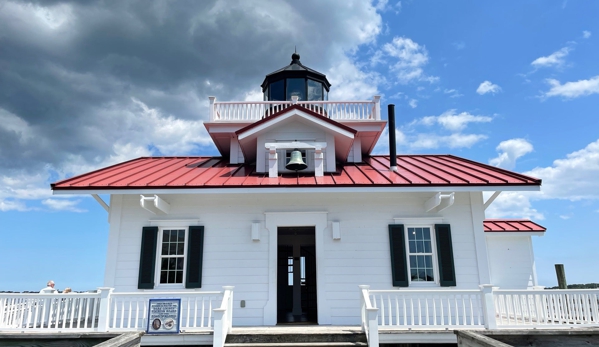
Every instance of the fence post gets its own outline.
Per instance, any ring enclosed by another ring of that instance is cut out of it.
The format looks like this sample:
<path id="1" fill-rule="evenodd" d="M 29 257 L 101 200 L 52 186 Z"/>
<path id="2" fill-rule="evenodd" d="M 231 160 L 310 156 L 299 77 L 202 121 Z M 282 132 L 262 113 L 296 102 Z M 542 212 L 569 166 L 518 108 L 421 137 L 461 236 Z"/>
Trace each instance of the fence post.
<path id="1" fill-rule="evenodd" d="M 109 328 L 110 304 L 111 299 L 111 295 L 114 289 L 109 287 L 99 287 L 98 291 L 100 298 L 100 303 L 98 319 L 98 323 L 97 332 L 108 332 Z"/>
<path id="2" fill-rule="evenodd" d="M 216 97 L 212 96 L 209 96 L 210 120 L 212 122 L 216 121 L 215 120 L 215 108 L 214 104 L 215 104 Z"/>
<path id="3" fill-rule="evenodd" d="M 229 292 L 229 297 L 227 305 L 227 309 L 228 321 L 227 332 L 230 333 L 232 328 L 233 308 L 233 292 L 234 286 L 223 286 L 223 288 L 225 292 Z"/>
<path id="4" fill-rule="evenodd" d="M 374 118 L 375 120 L 379 120 L 381 119 L 380 102 L 381 96 L 377 95 L 376 94 L 373 98 L 373 102 L 375 103 L 374 112 Z"/>
<path id="5" fill-rule="evenodd" d="M 479 286 L 481 290 L 481 300 L 485 322 L 484 323 L 486 329 L 497 329 L 497 322 L 494 301 L 494 295 L 493 291 L 494 289 L 493 285 L 489 284 L 485 284 Z"/>

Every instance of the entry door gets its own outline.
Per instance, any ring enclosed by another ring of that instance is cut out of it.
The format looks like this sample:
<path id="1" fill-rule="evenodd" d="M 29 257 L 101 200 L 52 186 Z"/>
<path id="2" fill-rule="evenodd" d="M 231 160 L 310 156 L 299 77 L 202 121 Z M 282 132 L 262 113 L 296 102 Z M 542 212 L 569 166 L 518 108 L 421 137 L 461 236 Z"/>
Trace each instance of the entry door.
<path id="1" fill-rule="evenodd" d="M 278 232 L 278 256 L 277 289 L 277 323 L 317 323 L 317 310 L 315 232 L 315 227 L 279 227 Z"/>

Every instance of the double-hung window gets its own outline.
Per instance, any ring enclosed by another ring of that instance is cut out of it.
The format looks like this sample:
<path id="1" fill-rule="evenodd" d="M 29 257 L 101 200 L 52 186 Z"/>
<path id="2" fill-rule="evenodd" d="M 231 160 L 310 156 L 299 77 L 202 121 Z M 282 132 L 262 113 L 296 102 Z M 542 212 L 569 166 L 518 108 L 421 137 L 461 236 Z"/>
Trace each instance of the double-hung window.
<path id="1" fill-rule="evenodd" d="M 392 224 L 389 229 L 392 275 L 392 282 L 394 286 L 405 287 L 412 285 L 429 285 L 456 286 L 450 226 L 446 224 L 424 225 L 414 225 Z"/>
<path id="2" fill-rule="evenodd" d="M 435 252 L 433 252 L 433 247 L 432 228 L 429 226 L 420 226 L 416 227 L 407 227 L 405 231 L 407 235 L 406 239 L 408 240 L 407 245 L 408 261 L 410 272 L 410 282 L 433 283 L 437 283 L 435 260 Z"/>
<path id="3" fill-rule="evenodd" d="M 138 289 L 153 289 L 157 286 L 164 288 L 201 288 L 204 236 L 204 226 L 164 226 L 149 226 L 142 229 L 139 273 L 138 284 Z"/>
<path id="4" fill-rule="evenodd" d="M 182 284 L 184 280 L 185 268 L 186 245 L 187 233 L 187 228 L 180 228 L 170 229 L 165 228 L 160 230 L 159 234 L 160 244 L 160 254 L 158 257 L 159 269 L 156 282 L 162 284 Z"/>

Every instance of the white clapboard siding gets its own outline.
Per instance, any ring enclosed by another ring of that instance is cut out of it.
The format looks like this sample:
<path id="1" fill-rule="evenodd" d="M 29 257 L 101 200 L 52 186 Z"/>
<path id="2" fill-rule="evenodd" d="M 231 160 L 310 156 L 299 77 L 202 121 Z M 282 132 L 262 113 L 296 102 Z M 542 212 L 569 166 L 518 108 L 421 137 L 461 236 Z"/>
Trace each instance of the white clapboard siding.
<path id="1" fill-rule="evenodd" d="M 118 225 L 118 247 L 110 253 L 107 262 L 115 264 L 113 275 L 106 280 L 115 286 L 115 291 L 137 291 L 138 273 L 142 227 L 148 226 L 151 219 L 182 219 L 199 220 L 198 224 L 204 226 L 204 244 L 202 290 L 220 290 L 224 284 L 235 286 L 233 325 L 262 325 L 265 306 L 268 300 L 269 233 L 278 231 L 264 228 L 265 212 L 325 211 L 329 222 L 340 221 L 341 240 L 333 240 L 330 226 L 324 231 L 323 254 L 317 261 L 324 274 L 323 279 L 317 284 L 328 303 L 331 324 L 360 324 L 360 300 L 358 285 L 369 284 L 373 290 L 392 290 L 388 230 L 388 225 L 396 223 L 394 218 L 431 215 L 424 212 L 424 203 L 433 193 L 300 194 L 287 194 L 238 194 L 160 195 L 172 207 L 168 216 L 156 216 L 139 207 L 139 195 L 122 196 L 122 202 L 115 205 L 122 208 Z M 457 193 L 454 205 L 441 213 L 433 214 L 451 225 L 458 289 L 478 289 L 479 280 L 469 195 Z M 260 221 L 260 241 L 251 241 L 251 224 Z M 245 300 L 245 308 L 240 307 L 240 300 Z"/>

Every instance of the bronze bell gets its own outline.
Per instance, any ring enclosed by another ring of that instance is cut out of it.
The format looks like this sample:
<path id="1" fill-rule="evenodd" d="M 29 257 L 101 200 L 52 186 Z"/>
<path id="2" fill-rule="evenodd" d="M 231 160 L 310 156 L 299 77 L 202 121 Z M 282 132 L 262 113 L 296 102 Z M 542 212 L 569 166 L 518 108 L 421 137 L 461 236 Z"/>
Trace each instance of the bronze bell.
<path id="1" fill-rule="evenodd" d="M 302 154 L 298 149 L 294 149 L 291 154 L 290 159 L 290 161 L 286 164 L 286 168 L 289 170 L 296 170 L 294 171 L 303 170 L 307 168 L 307 167 L 302 158 Z"/>

